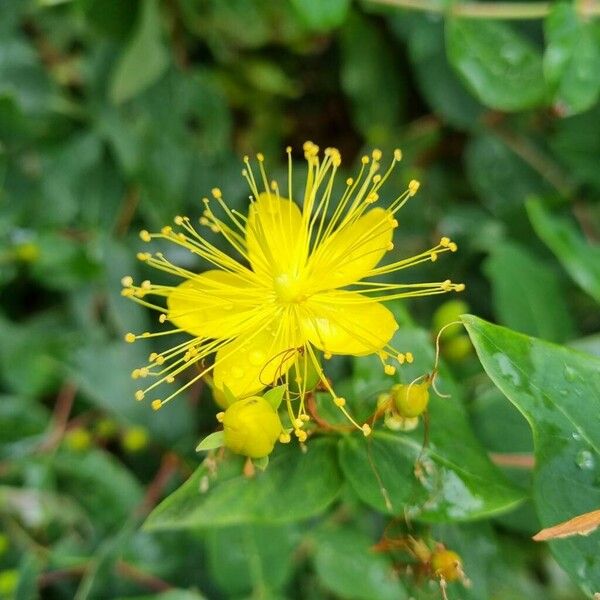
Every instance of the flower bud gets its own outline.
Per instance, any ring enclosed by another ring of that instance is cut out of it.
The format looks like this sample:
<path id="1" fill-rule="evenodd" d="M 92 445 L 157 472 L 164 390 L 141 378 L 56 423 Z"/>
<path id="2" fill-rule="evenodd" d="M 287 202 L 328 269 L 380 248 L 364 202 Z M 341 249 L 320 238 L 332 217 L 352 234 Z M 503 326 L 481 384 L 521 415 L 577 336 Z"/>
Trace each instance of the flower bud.
<path id="1" fill-rule="evenodd" d="M 258 396 L 254 396 L 236 402 L 230 405 L 223 415 L 224 439 L 225 444 L 232 452 L 253 458 L 260 458 L 270 455 L 282 431 L 282 426 L 278 414 L 264 398 Z"/>
<path id="2" fill-rule="evenodd" d="M 392 389 L 392 394 L 396 408 L 401 417 L 407 419 L 411 419 L 419 416 L 426 410 L 429 400 L 429 393 L 430 381 L 425 381 L 421 383 L 401 384 L 394 385 Z"/>
<path id="3" fill-rule="evenodd" d="M 434 550 L 431 559 L 431 566 L 435 576 L 448 582 L 452 582 L 460 579 L 463 575 L 462 562 L 459 555 L 456 552 L 442 548 Z"/>
<path id="4" fill-rule="evenodd" d="M 433 330 L 437 333 L 445 326 L 455 321 L 460 321 L 460 316 L 469 312 L 470 308 L 468 304 L 462 300 L 449 300 L 441 305 L 435 312 L 433 316 Z M 449 327 L 442 332 L 441 339 L 448 339 L 453 337 L 460 333 L 461 325 L 457 324 L 455 326 Z"/>

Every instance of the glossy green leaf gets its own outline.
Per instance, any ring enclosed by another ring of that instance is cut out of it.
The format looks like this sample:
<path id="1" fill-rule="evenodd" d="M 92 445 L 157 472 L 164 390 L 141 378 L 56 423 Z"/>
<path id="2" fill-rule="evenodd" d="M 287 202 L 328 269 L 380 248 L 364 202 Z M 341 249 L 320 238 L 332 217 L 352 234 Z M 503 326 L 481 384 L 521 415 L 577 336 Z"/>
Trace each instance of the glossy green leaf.
<path id="1" fill-rule="evenodd" d="M 361 499 L 378 510 L 392 514 L 404 513 L 413 518 L 431 522 L 466 521 L 510 510 L 519 504 L 524 494 L 508 482 L 499 469 L 492 464 L 483 448 L 473 434 L 461 401 L 461 394 L 446 368 L 442 365 L 438 382 L 439 388 L 452 398 L 440 398 L 431 391 L 429 409 L 429 447 L 423 448 L 423 427 L 410 433 L 377 429 L 366 439 L 361 434 L 348 436 L 340 441 L 340 462 L 347 480 Z M 403 381 L 410 381 L 432 368 L 434 353 L 428 333 L 412 328 L 403 328 L 397 333 L 393 341 L 394 347 L 411 349 L 415 359 L 413 364 L 403 366 L 400 373 Z M 364 404 L 367 397 L 389 388 L 395 381 L 384 374 L 378 359 L 374 357 L 362 357 L 356 361 L 353 392 L 359 404 Z"/>
<path id="2" fill-rule="evenodd" d="M 591 296 L 600 302 L 600 245 L 592 245 L 585 241 L 573 223 L 566 219 L 552 215 L 539 200 L 532 200 L 527 203 L 527 208 L 530 220 L 537 234 L 549 247 L 575 282 Z"/>
<path id="3" fill-rule="evenodd" d="M 319 0 L 292 0 L 292 4 L 304 24 L 311 29 L 317 31 L 326 31 L 342 24 L 347 14 L 350 7 L 350 0 L 329 0 L 326 2 Z"/>
<path id="4" fill-rule="evenodd" d="M 321 512 L 337 497 L 342 483 L 337 462 L 336 444 L 332 439 L 312 440 L 305 454 L 295 445 L 279 446 L 271 457 L 270 463 L 265 472 L 257 472 L 253 478 L 247 478 L 242 474 L 244 459 L 230 455 L 223 462 L 219 463 L 215 472 L 205 463 L 199 467 L 188 481 L 158 506 L 147 519 L 145 527 L 150 530 L 196 527 L 215 527 L 246 523 L 282 523 L 305 519 Z"/>
<path id="5" fill-rule="evenodd" d="M 542 59 L 538 50 L 528 41 L 516 32 L 513 27 L 499 21 L 451 18 L 446 21 L 446 44 L 449 61 L 470 89 L 482 103 L 489 107 L 510 112 L 536 107 L 543 104 L 546 96 L 546 89 L 542 67 Z"/>
<path id="6" fill-rule="evenodd" d="M 522 247 L 513 243 L 505 242 L 493 248 L 484 265 L 484 269 L 492 285 L 492 298 L 496 317 L 504 324 L 523 333 L 534 335 L 552 341 L 562 342 L 574 336 L 574 325 L 560 283 L 555 271 Z M 552 297 L 552 302 L 547 301 Z"/>
<path id="7" fill-rule="evenodd" d="M 536 460 L 534 475 L 534 499 L 541 524 L 546 527 L 598 508 L 600 499 L 600 359 L 519 334 L 471 316 L 463 318 L 480 359 L 490 378 L 524 415 L 533 430 Z M 578 584 L 589 594 L 600 588 L 600 555 L 598 551 L 600 530 L 587 537 L 578 536 L 550 542 L 551 548 L 558 561 Z"/>
<path id="8" fill-rule="evenodd" d="M 372 551 L 373 540 L 359 530 L 349 526 L 337 528 L 328 527 L 318 531 L 314 559 L 317 575 L 322 585 L 336 597 L 351 600 L 370 600 L 374 598 L 381 600 L 401 600 L 409 598 L 388 555 Z"/>
<path id="9" fill-rule="evenodd" d="M 585 19 L 579 15 L 575 5 L 567 2 L 556 2 L 545 21 L 545 34 L 547 45 L 544 57 L 544 72 L 549 82 L 556 88 L 555 101 L 564 113 L 576 113 L 589 109 L 596 101 L 600 93 L 600 33 L 597 29 L 597 25 L 593 19 Z"/>
<path id="10" fill-rule="evenodd" d="M 168 67 L 169 57 L 162 38 L 163 33 L 158 4 L 157 0 L 145 0 L 141 5 L 139 21 L 128 44 L 116 65 L 111 84 L 110 97 L 114 103 L 120 103 L 134 97 L 160 78 Z"/>

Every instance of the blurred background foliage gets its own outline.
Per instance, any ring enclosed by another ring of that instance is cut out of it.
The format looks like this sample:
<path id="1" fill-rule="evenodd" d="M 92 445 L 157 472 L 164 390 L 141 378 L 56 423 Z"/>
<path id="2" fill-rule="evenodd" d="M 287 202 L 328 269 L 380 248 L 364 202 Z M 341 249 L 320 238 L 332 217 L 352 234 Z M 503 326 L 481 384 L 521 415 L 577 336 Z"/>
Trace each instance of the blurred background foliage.
<path id="1" fill-rule="evenodd" d="M 445 234 L 458 241 L 460 253 L 414 274 L 415 279 L 465 281 L 470 312 L 522 332 L 600 355 L 600 22 L 571 3 L 555 3 L 543 18 L 509 21 L 442 16 L 437 2 L 426 13 L 349 0 L 0 0 L 0 583 L 0 598 L 159 598 L 174 600 L 209 598 L 441 598 L 439 583 L 416 567 L 407 575 L 406 559 L 371 550 L 389 519 L 376 492 L 360 487 L 370 477 L 348 437 L 340 451 L 347 483 L 332 492 L 329 481 L 314 481 L 314 502 L 331 492 L 334 502 L 325 514 L 299 523 L 228 522 L 229 504 L 215 505 L 197 523 L 175 531 L 141 531 L 140 524 L 151 509 L 195 470 L 201 459 L 192 451 L 200 437 L 214 429 L 214 407 L 208 391 L 199 387 L 158 414 L 134 400 L 130 371 L 144 361 L 150 346 L 123 344 L 123 333 L 151 329 L 150 315 L 119 296 L 121 276 L 146 277 L 136 258 L 139 228 L 160 228 L 178 214 L 200 215 L 200 198 L 218 184 L 229 202 L 243 207 L 248 193 L 240 172 L 240 156 L 264 151 L 273 174 L 281 176 L 285 145 L 299 151 L 305 139 L 341 149 L 348 170 L 363 150 L 403 148 L 404 162 L 393 184 L 399 188 L 415 177 L 424 182 L 418 197 L 402 214 L 397 248 L 409 255 Z M 461 554 L 472 586 L 450 585 L 449 598 L 574 600 L 584 597 L 543 547 L 529 540 L 540 527 L 530 502 L 498 517 L 487 514 L 438 518 L 438 525 L 416 525 L 413 534 L 441 541 Z M 499 457 L 516 454 L 526 460 L 501 469 L 527 495 L 530 489 L 532 436 L 523 418 L 485 378 L 465 335 L 444 347 L 455 404 L 465 404 L 464 416 L 441 416 L 437 426 L 457 454 L 476 442 Z M 406 347 L 426 347 L 415 376 L 431 367 L 431 332 L 445 321 L 436 298 L 403 306 Z M 374 365 L 331 365 L 359 399 L 378 390 Z"/>

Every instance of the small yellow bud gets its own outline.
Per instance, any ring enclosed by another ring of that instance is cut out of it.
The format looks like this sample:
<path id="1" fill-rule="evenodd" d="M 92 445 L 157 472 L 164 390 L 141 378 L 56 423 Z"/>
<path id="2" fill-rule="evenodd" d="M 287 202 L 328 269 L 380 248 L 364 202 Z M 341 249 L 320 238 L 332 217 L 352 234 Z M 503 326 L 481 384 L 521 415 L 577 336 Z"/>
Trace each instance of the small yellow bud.
<path id="1" fill-rule="evenodd" d="M 473 349 L 469 336 L 465 334 L 462 334 L 445 341 L 442 347 L 442 355 L 448 360 L 452 362 L 459 362 L 463 360 L 472 353 Z"/>
<path id="2" fill-rule="evenodd" d="M 398 412 L 403 418 L 413 418 L 421 415 L 426 410 L 429 400 L 429 391 L 430 383 L 426 381 L 421 383 L 404 384 L 400 384 L 393 386 L 392 393 Z"/>
<path id="3" fill-rule="evenodd" d="M 470 308 L 468 304 L 462 300 L 455 299 L 449 300 L 440 305 L 434 313 L 432 322 L 434 334 L 445 328 L 441 334 L 441 340 L 446 340 L 452 338 L 461 333 L 462 329 L 460 322 L 460 316 L 469 312 Z M 449 327 L 445 326 L 457 321 L 457 324 Z"/>
<path id="4" fill-rule="evenodd" d="M 148 432 L 144 427 L 138 426 L 134 426 L 125 430 L 121 439 L 121 444 L 124 450 L 131 453 L 135 453 L 145 448 L 148 444 L 149 437 Z"/>
<path id="5" fill-rule="evenodd" d="M 232 452 L 253 458 L 261 458 L 270 454 L 282 431 L 282 426 L 278 414 L 264 398 L 258 396 L 254 396 L 233 403 L 228 407 L 223 416 L 224 436 L 225 444 Z"/>
<path id="6" fill-rule="evenodd" d="M 446 549 L 442 547 L 433 552 L 431 560 L 431 565 L 434 575 L 448 582 L 452 582 L 461 578 L 463 574 L 462 563 L 460 556 L 455 552 Z"/>
<path id="7" fill-rule="evenodd" d="M 91 446 L 92 438 L 90 433 L 86 429 L 79 427 L 67 431 L 65 435 L 64 440 L 67 446 L 72 450 L 78 452 L 82 452 L 86 450 Z"/>

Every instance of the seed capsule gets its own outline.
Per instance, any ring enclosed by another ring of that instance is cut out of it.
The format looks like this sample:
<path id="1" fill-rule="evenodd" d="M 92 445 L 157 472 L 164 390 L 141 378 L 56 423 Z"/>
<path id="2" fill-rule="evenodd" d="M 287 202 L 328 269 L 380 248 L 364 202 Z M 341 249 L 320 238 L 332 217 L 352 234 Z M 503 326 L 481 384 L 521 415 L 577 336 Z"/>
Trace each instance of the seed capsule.
<path id="1" fill-rule="evenodd" d="M 405 384 L 399 384 L 392 387 L 392 394 L 398 413 L 406 419 L 411 419 L 419 416 L 426 410 L 429 400 L 429 393 L 430 381 L 425 381 L 421 383 Z"/>
<path id="2" fill-rule="evenodd" d="M 442 548 L 433 552 L 431 559 L 431 564 L 433 572 L 436 576 L 449 582 L 455 581 L 459 579 L 463 576 L 462 562 L 459 555 L 456 552 Z"/>

